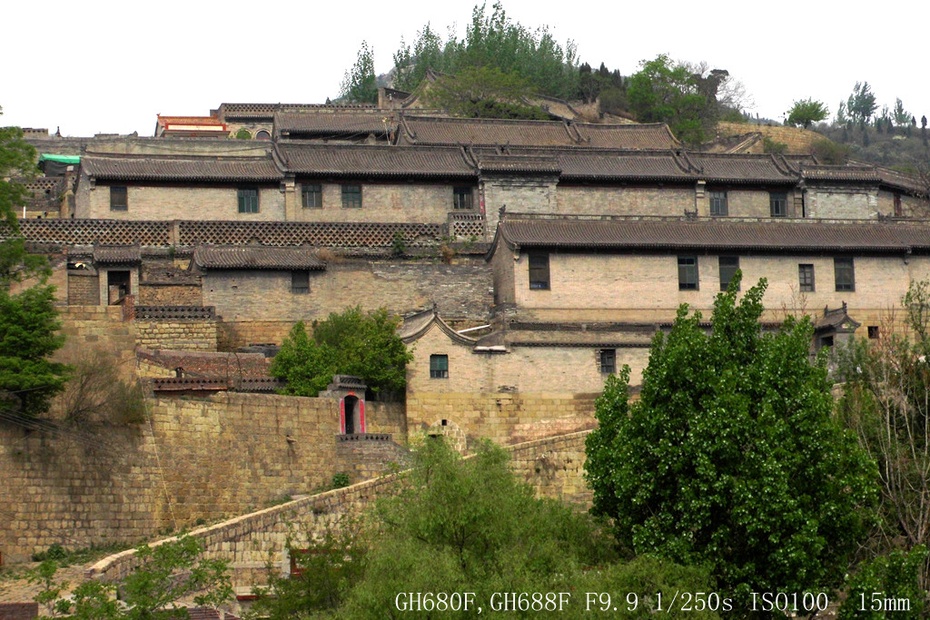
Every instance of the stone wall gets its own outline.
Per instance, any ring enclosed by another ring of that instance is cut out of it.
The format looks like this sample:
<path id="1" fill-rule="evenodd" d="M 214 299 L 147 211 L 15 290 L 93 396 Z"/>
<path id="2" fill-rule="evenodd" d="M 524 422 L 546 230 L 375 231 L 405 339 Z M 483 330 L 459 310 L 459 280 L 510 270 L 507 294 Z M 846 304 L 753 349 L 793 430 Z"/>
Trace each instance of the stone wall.
<path id="1" fill-rule="evenodd" d="M 159 320 L 136 320 L 137 339 L 136 343 L 141 347 L 148 349 L 165 349 L 217 351 L 217 324 L 215 320 L 201 320 L 161 319 Z"/>
<path id="2" fill-rule="evenodd" d="M 141 282 L 139 286 L 139 293 L 136 301 L 137 305 L 160 306 L 199 306 L 203 305 L 201 288 L 199 284 L 187 284 L 149 283 Z"/>
<path id="3" fill-rule="evenodd" d="M 285 545 L 288 538 L 298 544 L 326 528 L 341 527 L 371 507 L 377 499 L 397 493 L 404 476 L 395 474 L 308 497 L 232 519 L 216 525 L 195 530 L 190 534 L 204 542 L 206 557 L 230 560 L 234 585 L 243 588 L 266 581 L 268 564 L 286 571 L 288 561 Z M 539 496 L 563 500 L 585 508 L 590 505 L 591 495 L 583 478 L 584 444 L 587 432 L 578 433 L 510 446 L 511 466 L 516 475 L 534 488 Z M 104 559 L 89 569 L 88 576 L 110 580 L 122 579 L 136 564 L 135 551 L 127 551 Z"/>
<path id="4" fill-rule="evenodd" d="M 390 462 L 402 462 L 404 451 L 390 439 L 341 451 L 336 441 L 339 425 L 337 400 L 255 394 L 223 393 L 203 398 L 156 399 L 148 402 L 150 421 L 141 425 L 121 426 L 45 422 L 28 428 L 4 422 L 0 429 L 0 471 L 4 472 L 4 498 L 0 528 L 0 551 L 8 561 L 23 560 L 56 542 L 71 549 L 109 542 L 134 542 L 165 529 L 174 530 L 247 512 L 291 496 L 330 486 L 334 473 L 347 472 L 351 481 L 386 472 Z M 401 439 L 404 431 L 399 405 L 371 403 L 366 411 L 369 429 Z"/>

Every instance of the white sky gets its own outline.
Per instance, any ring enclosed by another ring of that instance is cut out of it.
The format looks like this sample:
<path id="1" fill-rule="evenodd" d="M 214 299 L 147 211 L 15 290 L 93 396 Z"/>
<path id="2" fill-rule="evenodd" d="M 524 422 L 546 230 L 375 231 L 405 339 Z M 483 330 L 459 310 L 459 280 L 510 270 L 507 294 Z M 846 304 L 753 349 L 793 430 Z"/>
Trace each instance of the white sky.
<path id="1" fill-rule="evenodd" d="M 344 73 L 354 63 L 362 39 L 374 48 L 376 73 L 388 72 L 402 37 L 409 43 L 427 21 L 442 35 L 455 25 L 461 37 L 476 2 L 459 0 L 443 3 L 418 0 L 391 2 L 360 0 L 327 1 L 217 2 L 164 0 L 156 3 L 91 0 L 8 0 L 0 10 L 0 105 L 3 109 L 0 125 L 60 129 L 63 135 L 86 136 L 101 133 L 153 134 L 157 115 L 206 115 L 221 103 L 321 103 L 337 96 Z M 779 3 L 750 3 L 725 0 L 642 2 L 571 2 L 547 0 L 505 0 L 503 6 L 510 19 L 532 29 L 547 24 L 558 41 L 575 40 L 580 61 L 596 67 L 602 62 L 626 75 L 636 72 L 639 62 L 665 52 L 678 61 L 705 62 L 741 81 L 756 104 L 751 112 L 780 121 L 794 100 L 811 97 L 829 105 L 831 117 L 857 81 L 868 81 L 881 104 L 893 108 L 896 96 L 917 119 L 930 112 L 930 82 L 927 78 L 926 19 L 915 3 L 876 5 L 790 0 Z"/>

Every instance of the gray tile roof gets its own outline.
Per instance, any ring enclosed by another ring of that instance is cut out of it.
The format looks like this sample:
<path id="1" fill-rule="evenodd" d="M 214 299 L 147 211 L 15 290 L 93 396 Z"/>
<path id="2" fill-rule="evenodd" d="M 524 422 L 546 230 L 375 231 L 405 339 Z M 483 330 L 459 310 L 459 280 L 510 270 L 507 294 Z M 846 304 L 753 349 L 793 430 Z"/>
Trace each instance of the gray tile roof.
<path id="1" fill-rule="evenodd" d="M 395 133 L 397 124 L 390 112 L 377 110 L 316 111 L 310 112 L 291 110 L 283 110 L 275 113 L 274 120 L 275 131 L 281 134 L 294 134 L 311 135 L 317 137 L 353 135 L 362 134 L 380 134 Z"/>
<path id="2" fill-rule="evenodd" d="M 461 144 L 466 145 L 482 145 L 604 147 L 623 149 L 660 149 L 674 148 L 681 146 L 664 124 L 620 125 L 573 124 L 558 121 L 505 120 L 495 119 L 471 119 L 417 116 L 406 116 L 402 120 L 397 142 L 404 144 L 437 145 Z"/>
<path id="3" fill-rule="evenodd" d="M 640 219 L 586 219 L 564 218 L 506 219 L 500 224 L 492 251 L 502 242 L 513 248 L 549 248 L 553 249 L 638 251 L 659 250 L 808 251 L 846 252 L 863 254 L 880 253 L 930 252 L 930 226 L 899 223 L 834 223 L 811 221 L 754 222 L 718 220 Z"/>
<path id="4" fill-rule="evenodd" d="M 314 250 L 300 247 L 249 247 L 245 246 L 229 247 L 201 246 L 194 251 L 193 261 L 200 269 L 257 269 L 280 270 L 326 270 L 325 262 L 318 258 Z"/>
<path id="5" fill-rule="evenodd" d="M 280 143 L 279 153 L 287 169 L 297 174 L 354 177 L 442 177 L 477 178 L 477 173 L 474 166 L 466 160 L 462 149 L 457 147 L 422 147 L 414 148 L 383 145 L 339 145 Z"/>
<path id="6" fill-rule="evenodd" d="M 82 158 L 82 167 L 88 175 L 99 180 L 116 181 L 161 181 L 266 182 L 279 181 L 284 176 L 270 156 L 260 158 L 244 157 L 167 157 L 120 155 L 109 156 L 95 155 Z"/>
<path id="7" fill-rule="evenodd" d="M 93 250 L 93 259 L 96 264 L 133 264 L 141 262 L 141 250 L 139 246 L 95 246 Z"/>

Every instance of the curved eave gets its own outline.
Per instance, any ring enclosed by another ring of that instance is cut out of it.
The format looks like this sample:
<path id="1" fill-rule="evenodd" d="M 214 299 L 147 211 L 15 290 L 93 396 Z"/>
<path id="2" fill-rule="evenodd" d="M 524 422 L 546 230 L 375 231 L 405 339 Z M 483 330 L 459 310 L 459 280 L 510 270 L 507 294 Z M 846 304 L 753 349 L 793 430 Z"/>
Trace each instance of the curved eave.
<path id="1" fill-rule="evenodd" d="M 276 183 L 282 181 L 284 176 L 264 177 L 222 176 L 205 176 L 201 175 L 195 176 L 157 175 L 105 175 L 95 174 L 91 176 L 97 181 L 152 181 L 175 182 L 211 182 L 234 183 Z"/>

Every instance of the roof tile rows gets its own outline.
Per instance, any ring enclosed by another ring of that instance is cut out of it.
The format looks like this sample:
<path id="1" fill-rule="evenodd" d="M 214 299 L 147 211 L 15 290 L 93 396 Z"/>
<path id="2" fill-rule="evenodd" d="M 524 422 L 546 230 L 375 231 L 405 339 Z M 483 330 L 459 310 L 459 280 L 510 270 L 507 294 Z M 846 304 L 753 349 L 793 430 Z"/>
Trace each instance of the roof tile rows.
<path id="1" fill-rule="evenodd" d="M 270 156 L 262 158 L 240 157 L 201 157 L 111 156 L 96 155 L 83 158 L 82 166 L 88 175 L 100 180 L 141 181 L 196 181 L 235 182 L 239 181 L 268 182 L 280 180 L 285 176 Z"/>
<path id="2" fill-rule="evenodd" d="M 251 247 L 247 246 L 225 247 L 201 246 L 194 251 L 193 261 L 200 269 L 243 269 L 296 270 L 325 270 L 326 265 L 311 248 L 296 247 Z"/>
<path id="3" fill-rule="evenodd" d="M 926 226 L 874 223 L 766 222 L 613 219 L 601 220 L 563 218 L 557 219 L 507 219 L 500 224 L 495 244 L 504 242 L 511 248 L 593 249 L 630 250 L 679 250 L 690 249 L 758 251 L 795 251 L 885 253 L 930 252 L 930 235 Z"/>

